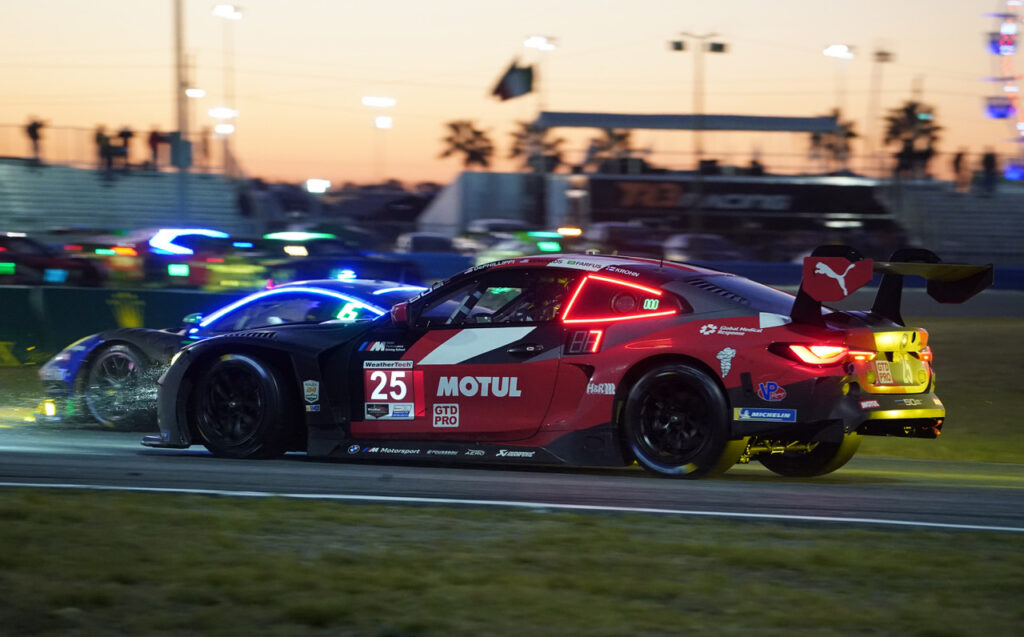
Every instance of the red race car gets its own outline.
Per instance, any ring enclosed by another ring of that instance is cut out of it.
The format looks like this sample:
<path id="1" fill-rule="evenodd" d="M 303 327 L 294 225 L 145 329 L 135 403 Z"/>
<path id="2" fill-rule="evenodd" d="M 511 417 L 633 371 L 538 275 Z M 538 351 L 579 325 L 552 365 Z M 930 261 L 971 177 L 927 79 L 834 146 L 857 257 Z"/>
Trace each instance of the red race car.
<path id="1" fill-rule="evenodd" d="M 863 435 L 933 438 L 940 434 L 946 411 L 935 393 L 927 331 L 905 325 L 899 311 L 904 275 L 927 278 L 929 294 L 941 302 L 962 302 L 992 284 L 993 267 L 943 264 L 928 250 L 899 250 L 889 262 L 872 263 L 845 246 L 824 246 L 806 260 L 801 288 L 795 296 L 730 273 L 653 259 L 591 255 L 551 255 L 517 258 L 474 267 L 423 293 L 371 323 L 282 326 L 227 334 L 193 344 L 180 351 L 159 384 L 159 434 L 143 439 L 147 446 L 183 448 L 198 442 L 220 457 L 274 457 L 290 450 L 352 459 L 623 466 L 636 462 L 655 474 L 690 478 L 720 472 L 754 457 L 777 474 L 808 477 L 833 471 L 851 459 Z M 871 281 L 877 272 L 883 276 L 871 311 L 840 311 L 823 307 Z"/>

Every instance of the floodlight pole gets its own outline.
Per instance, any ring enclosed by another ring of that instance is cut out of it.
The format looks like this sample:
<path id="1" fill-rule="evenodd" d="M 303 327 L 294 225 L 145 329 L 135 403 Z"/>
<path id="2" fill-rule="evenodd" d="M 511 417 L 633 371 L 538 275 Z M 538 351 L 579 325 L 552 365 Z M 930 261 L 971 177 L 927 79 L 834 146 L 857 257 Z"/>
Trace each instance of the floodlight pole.
<path id="1" fill-rule="evenodd" d="M 175 67 L 174 94 L 176 103 L 177 125 L 179 137 L 179 146 L 187 144 L 189 123 L 188 118 L 188 108 L 186 91 L 188 87 L 187 72 L 187 62 L 184 50 L 184 13 L 183 0 L 173 0 L 174 28 L 174 51 Z M 178 162 L 177 187 L 177 198 L 178 218 L 183 222 L 189 218 L 187 189 L 188 183 L 188 162 Z M 172 157 L 175 150 L 172 146 Z"/>

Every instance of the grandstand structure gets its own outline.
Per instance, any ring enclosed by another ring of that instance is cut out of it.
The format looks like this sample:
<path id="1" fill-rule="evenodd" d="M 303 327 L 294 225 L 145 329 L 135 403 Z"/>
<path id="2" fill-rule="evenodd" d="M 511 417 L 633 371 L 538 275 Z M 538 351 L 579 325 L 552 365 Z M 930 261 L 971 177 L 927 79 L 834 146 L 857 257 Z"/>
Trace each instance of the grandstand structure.
<path id="1" fill-rule="evenodd" d="M 183 176 L 186 207 L 185 215 L 181 213 L 179 201 L 182 178 L 178 173 L 148 170 L 111 171 L 78 168 L 70 166 L 41 164 L 18 158 L 0 158 L 0 229 L 8 231 L 39 232 L 60 228 L 136 230 L 144 228 L 197 226 L 215 228 L 232 234 L 251 235 L 261 230 L 257 219 L 240 214 L 238 203 L 238 182 L 219 174 L 189 173 Z"/>

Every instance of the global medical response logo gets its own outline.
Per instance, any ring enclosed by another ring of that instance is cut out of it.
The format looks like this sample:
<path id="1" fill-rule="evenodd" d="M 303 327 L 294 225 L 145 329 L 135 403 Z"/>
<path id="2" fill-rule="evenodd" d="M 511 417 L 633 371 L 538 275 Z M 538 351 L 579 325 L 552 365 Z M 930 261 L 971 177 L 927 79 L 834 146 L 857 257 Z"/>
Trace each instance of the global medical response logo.
<path id="1" fill-rule="evenodd" d="M 842 300 L 854 291 L 870 282 L 873 276 L 873 262 L 870 258 L 852 262 L 843 257 L 812 257 L 804 257 L 802 288 L 812 299 L 821 302 L 830 302 Z"/>

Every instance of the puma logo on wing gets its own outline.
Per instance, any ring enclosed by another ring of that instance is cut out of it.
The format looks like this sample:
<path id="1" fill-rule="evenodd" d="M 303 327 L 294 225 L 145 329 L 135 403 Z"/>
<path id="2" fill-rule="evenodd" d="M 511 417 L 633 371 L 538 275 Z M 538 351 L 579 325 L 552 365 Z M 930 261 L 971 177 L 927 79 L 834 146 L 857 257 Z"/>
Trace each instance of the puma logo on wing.
<path id="1" fill-rule="evenodd" d="M 855 267 L 856 263 L 851 263 L 845 270 L 842 275 L 838 274 L 822 261 L 815 264 L 814 274 L 822 274 L 837 281 L 841 287 L 844 297 L 848 295 L 848 293 L 845 282 L 846 275 Z"/>

